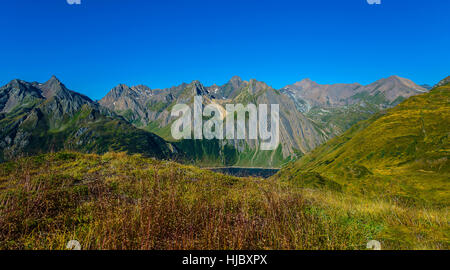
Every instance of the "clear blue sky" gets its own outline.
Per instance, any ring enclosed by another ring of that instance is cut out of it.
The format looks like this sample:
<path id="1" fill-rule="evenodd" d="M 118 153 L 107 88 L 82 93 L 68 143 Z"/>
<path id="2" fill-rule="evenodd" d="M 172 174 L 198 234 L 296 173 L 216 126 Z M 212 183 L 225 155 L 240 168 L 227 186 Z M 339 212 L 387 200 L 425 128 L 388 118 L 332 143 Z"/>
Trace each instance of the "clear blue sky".
<path id="1" fill-rule="evenodd" d="M 382 5 L 368 5 L 365 0 L 176 0 L 145 1 L 141 0 L 81 0 L 81 5 L 68 5 L 66 0 L 0 0 L 0 85 L 5 84 L 12 79 L 19 78 L 29 81 L 46 81 L 53 73 L 70 88 L 98 100 L 119 83 L 148 85 L 152 88 L 164 88 L 198 79 L 207 85 L 224 83 L 235 74 L 245 79 L 255 78 L 266 82 L 276 88 L 307 78 L 323 83 L 342 83 L 359 82 L 365 84 L 394 74 L 411 79 L 420 84 L 424 83 L 433 84 L 450 74 L 450 0 L 382 0 Z"/>

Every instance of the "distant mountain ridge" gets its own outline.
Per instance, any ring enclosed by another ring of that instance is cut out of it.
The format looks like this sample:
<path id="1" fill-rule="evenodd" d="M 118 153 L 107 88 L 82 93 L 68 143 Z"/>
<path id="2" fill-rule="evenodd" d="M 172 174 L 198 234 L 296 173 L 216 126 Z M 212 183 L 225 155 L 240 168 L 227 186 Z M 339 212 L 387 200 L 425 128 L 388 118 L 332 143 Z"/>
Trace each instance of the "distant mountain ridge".
<path id="1" fill-rule="evenodd" d="M 290 96 L 295 102 L 300 111 L 307 112 L 314 107 L 336 107 L 350 105 L 364 101 L 364 96 L 379 96 L 383 99 L 379 100 L 380 105 L 394 105 L 399 98 L 407 98 L 414 95 L 427 92 L 427 89 L 414 83 L 410 80 L 396 76 L 392 76 L 364 86 L 358 83 L 322 85 L 307 79 L 301 81 L 283 88 L 280 91 Z"/>

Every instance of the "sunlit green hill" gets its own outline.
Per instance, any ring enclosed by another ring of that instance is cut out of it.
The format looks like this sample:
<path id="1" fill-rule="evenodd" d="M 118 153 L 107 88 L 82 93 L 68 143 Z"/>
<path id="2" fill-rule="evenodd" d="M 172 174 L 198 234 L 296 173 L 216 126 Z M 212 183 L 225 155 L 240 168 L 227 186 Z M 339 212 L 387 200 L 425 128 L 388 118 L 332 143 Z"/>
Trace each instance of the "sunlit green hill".
<path id="1" fill-rule="evenodd" d="M 312 181 L 304 175 L 314 173 L 321 177 L 323 183 L 332 183 L 354 193 L 369 195 L 373 197 L 384 197 L 416 204 L 420 203 L 449 206 L 450 198 L 450 86 L 448 83 L 437 87 L 428 93 L 411 97 L 394 108 L 379 114 L 366 121 L 358 123 L 342 135 L 329 141 L 298 161 L 286 167 L 277 177 L 295 181 L 301 185 L 307 185 Z"/>

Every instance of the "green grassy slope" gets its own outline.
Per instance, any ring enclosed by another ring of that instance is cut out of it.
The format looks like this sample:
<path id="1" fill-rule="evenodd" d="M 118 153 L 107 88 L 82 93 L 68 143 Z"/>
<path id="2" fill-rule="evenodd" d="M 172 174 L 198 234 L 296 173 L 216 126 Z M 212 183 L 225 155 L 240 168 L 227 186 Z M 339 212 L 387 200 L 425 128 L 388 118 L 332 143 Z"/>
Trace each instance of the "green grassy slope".
<path id="1" fill-rule="evenodd" d="M 357 104 L 342 107 L 332 108 L 325 108 L 325 109 L 318 107 L 313 108 L 305 115 L 312 120 L 323 130 L 331 137 L 334 137 L 342 134 L 354 125 L 359 122 L 371 118 L 375 114 L 381 111 L 380 107 L 376 104 L 374 104 L 367 102 L 364 106 Z"/>
<path id="2" fill-rule="evenodd" d="M 450 201 L 450 144 L 449 140 L 450 128 L 450 84 L 435 89 L 428 93 L 410 98 L 394 108 L 382 114 L 377 115 L 366 121 L 360 122 L 342 135 L 329 141 L 295 163 L 291 164 L 280 173 L 279 177 L 287 179 L 296 179 L 306 172 L 314 172 L 331 181 L 338 183 L 348 190 L 357 193 L 380 197 L 388 197 L 415 203 L 427 203 L 447 206 Z"/>

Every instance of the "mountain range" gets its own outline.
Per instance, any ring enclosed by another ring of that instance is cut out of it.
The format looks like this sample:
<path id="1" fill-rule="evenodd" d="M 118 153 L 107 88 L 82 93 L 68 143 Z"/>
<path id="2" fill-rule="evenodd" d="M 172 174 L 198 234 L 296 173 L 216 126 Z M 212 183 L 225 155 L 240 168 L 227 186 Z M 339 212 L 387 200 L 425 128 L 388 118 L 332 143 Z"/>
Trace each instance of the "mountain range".
<path id="1" fill-rule="evenodd" d="M 113 150 L 144 154 L 161 158 L 181 158 L 185 161 L 203 165 L 233 165 L 255 167 L 278 167 L 288 162 L 299 158 L 335 136 L 340 135 L 358 121 L 368 119 L 371 115 L 396 105 L 408 97 L 426 92 L 427 89 L 416 84 L 409 80 L 394 76 L 364 86 L 356 83 L 348 84 L 321 85 L 306 79 L 278 90 L 261 81 L 253 80 L 245 81 L 236 76 L 223 85 L 204 86 L 201 82 L 195 81 L 166 89 L 151 89 L 145 85 L 129 86 L 122 84 L 115 87 L 103 98 L 98 102 L 68 89 L 55 76 L 45 83 L 29 82 L 14 80 L 0 88 L 0 139 L 1 159 L 9 159 L 22 154 L 33 154 L 64 149 L 101 153 Z M 176 141 L 171 137 L 170 128 L 175 119 L 170 115 L 171 109 L 176 103 L 193 104 L 193 96 L 203 96 L 204 105 L 211 103 L 221 104 L 280 104 L 280 145 L 275 151 L 259 151 L 259 140 L 188 140 Z"/>
<path id="2" fill-rule="evenodd" d="M 262 82 L 255 80 L 245 81 L 236 76 L 225 84 L 220 86 L 215 84 L 209 87 L 205 87 L 198 81 L 166 89 L 159 89 L 153 90 L 144 86 L 129 87 L 125 85 L 120 85 L 111 90 L 99 103 L 124 117 L 137 126 L 156 133 L 167 140 L 172 140 L 170 133 L 170 125 L 174 120 L 170 115 L 170 110 L 174 104 L 181 103 L 192 104 L 194 95 L 202 95 L 206 103 L 230 104 L 280 104 L 280 133 L 281 141 L 280 148 L 272 152 L 258 151 L 258 141 L 247 140 L 243 141 L 229 141 L 217 142 L 214 147 L 208 147 L 205 152 L 204 142 L 182 142 L 179 148 L 186 148 L 197 153 L 196 160 L 202 163 L 218 156 L 228 165 L 273 167 L 277 167 L 301 156 L 315 148 L 334 136 L 341 134 L 351 126 L 357 122 L 368 118 L 373 114 L 387 108 L 393 107 L 408 97 L 428 91 L 409 80 L 394 76 L 380 80 L 365 86 L 358 84 L 345 84 L 321 85 L 307 79 L 277 90 Z M 228 147 L 229 151 L 223 151 L 224 147 Z"/>
<path id="3" fill-rule="evenodd" d="M 14 80 L 0 88 L 0 160 L 12 159 L 24 154 L 36 154 L 67 149 L 89 152 L 103 153 L 111 150 L 118 151 L 126 151 L 132 153 L 140 153 L 161 158 L 170 158 L 176 155 L 176 150 L 173 146 L 154 134 L 142 130 L 135 127 L 122 118 L 87 97 L 66 88 L 56 77 L 52 77 L 47 83 L 31 83 L 19 80 Z"/>

